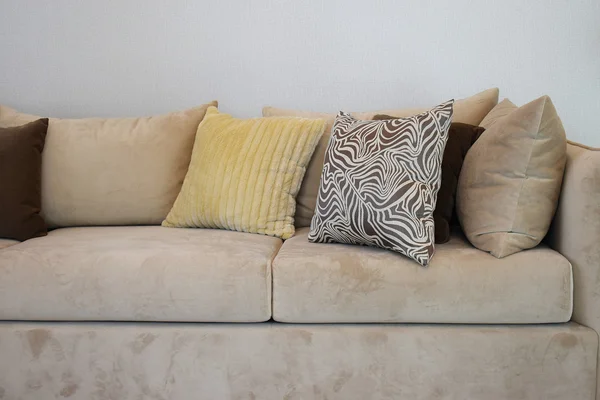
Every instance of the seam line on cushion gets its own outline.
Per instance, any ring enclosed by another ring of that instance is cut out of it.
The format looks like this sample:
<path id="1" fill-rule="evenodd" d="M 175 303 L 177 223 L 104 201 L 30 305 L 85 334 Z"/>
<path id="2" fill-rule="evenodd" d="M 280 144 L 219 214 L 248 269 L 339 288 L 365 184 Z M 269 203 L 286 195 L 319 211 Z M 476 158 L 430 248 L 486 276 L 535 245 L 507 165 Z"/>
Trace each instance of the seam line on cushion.
<path id="1" fill-rule="evenodd" d="M 537 237 L 533 235 L 528 234 L 523 232 L 518 232 L 510 230 L 500 230 L 496 231 L 491 231 L 479 233 L 476 233 L 475 236 L 482 236 L 487 234 L 500 233 L 505 233 L 516 234 L 525 236 L 529 237 L 533 239 L 537 239 Z"/>
<path id="2" fill-rule="evenodd" d="M 274 252 L 268 264 L 268 269 L 269 267 L 271 285 L 270 290 L 270 319 L 274 317 L 274 263 L 275 259 L 279 253 L 284 244 L 284 240 L 280 239 L 279 247 Z M 268 278 L 265 282 L 268 290 Z"/>
<path id="3" fill-rule="evenodd" d="M 567 260 L 569 264 L 570 270 L 570 278 L 571 282 L 570 287 L 570 316 L 567 322 L 571 320 L 572 320 L 574 311 L 574 280 L 573 267 L 572 263 L 568 260 Z"/>

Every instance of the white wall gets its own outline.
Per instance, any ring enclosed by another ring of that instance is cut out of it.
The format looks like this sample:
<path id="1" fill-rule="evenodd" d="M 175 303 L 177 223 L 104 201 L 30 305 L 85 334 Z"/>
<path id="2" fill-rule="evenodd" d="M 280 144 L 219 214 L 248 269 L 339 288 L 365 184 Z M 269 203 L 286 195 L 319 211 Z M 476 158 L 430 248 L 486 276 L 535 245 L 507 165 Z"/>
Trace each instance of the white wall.
<path id="1" fill-rule="evenodd" d="M 245 1 L 125 0 L 0 0 L 0 102 L 28 112 L 61 117 L 141 115 L 176 110 L 218 98 L 222 110 L 241 116 L 258 116 L 263 104 L 326 111 L 359 110 L 433 104 L 451 97 L 463 97 L 493 86 L 501 87 L 501 95 L 521 105 L 543 94 L 550 94 L 572 139 L 600 147 L 600 0 L 506 0 L 500 1 L 464 0 L 382 1 L 354 0 L 249 0 Z"/>

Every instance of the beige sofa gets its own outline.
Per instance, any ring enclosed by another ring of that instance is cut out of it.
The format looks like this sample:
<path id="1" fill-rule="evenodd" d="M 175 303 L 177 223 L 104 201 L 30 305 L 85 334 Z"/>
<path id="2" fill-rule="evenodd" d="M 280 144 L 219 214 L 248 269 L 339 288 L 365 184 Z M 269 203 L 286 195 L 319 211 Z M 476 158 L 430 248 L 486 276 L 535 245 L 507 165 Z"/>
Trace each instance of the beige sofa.
<path id="1" fill-rule="evenodd" d="M 0 399 L 361 399 L 598 399 L 598 333 L 600 324 L 600 152 L 569 143 L 568 162 L 559 209 L 546 244 L 499 260 L 473 247 L 457 231 L 447 244 L 439 245 L 428 269 L 386 250 L 354 246 L 308 243 L 306 227 L 287 241 L 260 235 L 217 230 L 163 228 L 159 226 L 103 226 L 53 229 L 48 236 L 23 242 L 0 241 Z"/>

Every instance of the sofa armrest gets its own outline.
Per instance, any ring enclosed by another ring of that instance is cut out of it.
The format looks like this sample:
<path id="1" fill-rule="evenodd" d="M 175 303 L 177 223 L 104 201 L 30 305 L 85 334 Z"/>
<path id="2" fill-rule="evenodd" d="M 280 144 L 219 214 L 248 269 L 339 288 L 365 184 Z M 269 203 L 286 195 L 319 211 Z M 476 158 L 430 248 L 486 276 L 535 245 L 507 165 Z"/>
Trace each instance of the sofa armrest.
<path id="1" fill-rule="evenodd" d="M 600 149 L 591 148 L 572 142 L 567 145 L 567 162 L 558 209 L 547 238 L 548 244 L 567 258 L 572 263 L 574 288 L 573 296 L 573 313 L 572 320 L 600 332 Z M 600 388 L 596 398 L 600 400 Z"/>
<path id="2" fill-rule="evenodd" d="M 566 257 L 572 264 L 574 281 L 573 320 L 579 323 L 591 327 L 600 333 L 600 149 L 594 149 L 570 142 L 567 146 L 567 161 L 561 194 L 557 211 L 547 240 L 551 247 Z"/>

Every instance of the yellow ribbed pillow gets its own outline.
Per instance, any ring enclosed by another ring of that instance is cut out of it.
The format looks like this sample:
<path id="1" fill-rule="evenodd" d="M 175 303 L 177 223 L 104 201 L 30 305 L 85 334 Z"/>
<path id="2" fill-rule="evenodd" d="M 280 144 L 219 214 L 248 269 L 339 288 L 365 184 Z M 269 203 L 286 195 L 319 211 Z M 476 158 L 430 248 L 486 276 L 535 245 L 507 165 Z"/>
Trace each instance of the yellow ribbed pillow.
<path id="1" fill-rule="evenodd" d="M 295 199 L 301 184 L 307 165 L 324 130 L 324 120 L 292 117 L 279 117 L 244 119 L 237 119 L 221 113 L 214 107 L 210 107 L 197 131 L 190 165 L 181 190 L 171 210 L 161 225 L 169 227 L 217 228 L 276 236 L 286 239 L 294 235 Z"/>

